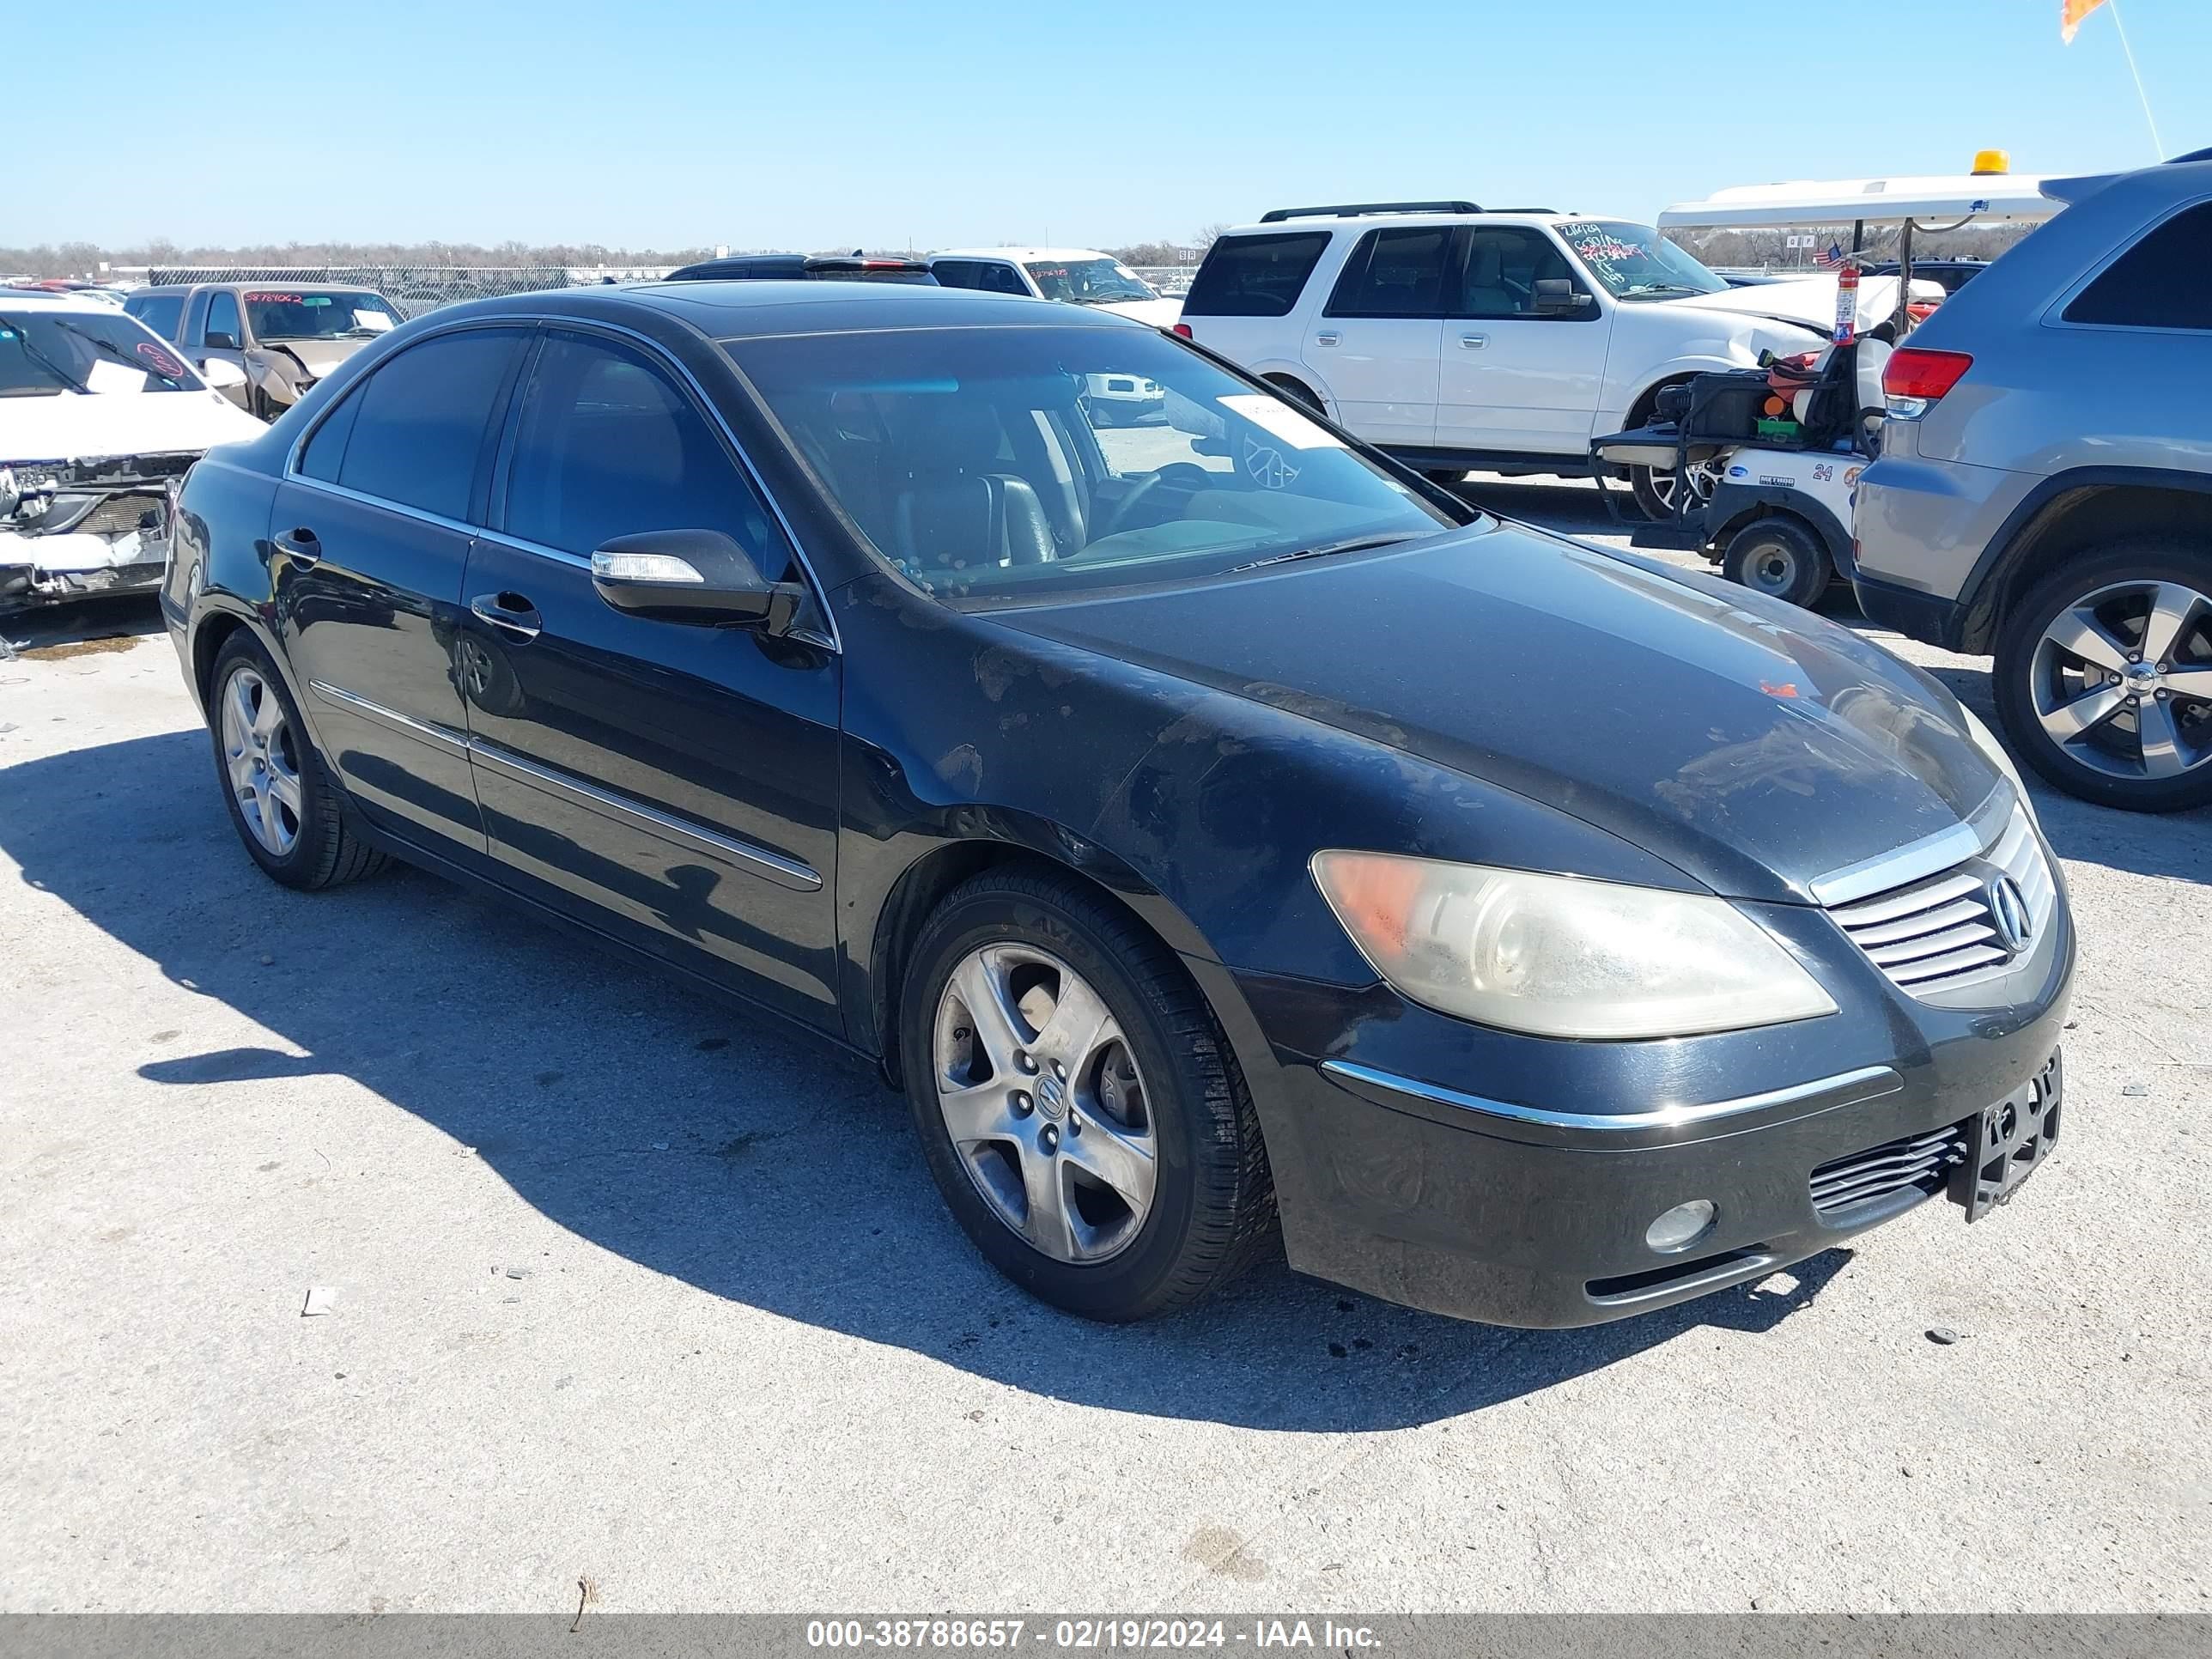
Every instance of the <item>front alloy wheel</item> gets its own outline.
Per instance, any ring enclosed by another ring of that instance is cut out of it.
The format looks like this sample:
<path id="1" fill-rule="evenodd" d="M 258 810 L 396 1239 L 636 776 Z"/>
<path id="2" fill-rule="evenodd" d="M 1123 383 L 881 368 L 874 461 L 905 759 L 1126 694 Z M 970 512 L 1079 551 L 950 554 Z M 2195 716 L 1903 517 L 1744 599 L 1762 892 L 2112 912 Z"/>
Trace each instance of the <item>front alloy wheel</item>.
<path id="1" fill-rule="evenodd" d="M 2008 619 L 1998 647 L 1996 690 L 2008 730 L 2027 759 L 2055 783 L 2080 796 L 2130 810 L 2168 811 L 2212 801 L 2212 562 L 2201 555 L 2172 558 L 2161 547 L 2091 560 L 2044 583 Z"/>
<path id="2" fill-rule="evenodd" d="M 1092 1319 L 1129 1322 L 1190 1305 L 1242 1271 L 1272 1234 L 1275 1205 L 1255 1109 L 1209 1007 L 1179 958 L 1127 910 L 1085 884 L 1035 866 L 987 870 L 945 896 L 914 942 L 898 1000 L 899 1065 L 929 1169 L 948 1206 L 978 1251 L 1006 1277 L 1046 1302 Z"/>
<path id="3" fill-rule="evenodd" d="M 935 1092 L 948 1135 L 975 1188 L 1000 1220 L 1037 1249 L 1062 1262 L 1101 1262 L 1127 1249 L 1140 1231 L 1152 1204 L 1157 1154 L 1144 1082 L 1122 1030 L 1095 990 L 1071 968 L 1048 953 L 1024 945 L 998 945 L 971 951 L 947 982 L 937 1014 L 933 1041 Z"/>

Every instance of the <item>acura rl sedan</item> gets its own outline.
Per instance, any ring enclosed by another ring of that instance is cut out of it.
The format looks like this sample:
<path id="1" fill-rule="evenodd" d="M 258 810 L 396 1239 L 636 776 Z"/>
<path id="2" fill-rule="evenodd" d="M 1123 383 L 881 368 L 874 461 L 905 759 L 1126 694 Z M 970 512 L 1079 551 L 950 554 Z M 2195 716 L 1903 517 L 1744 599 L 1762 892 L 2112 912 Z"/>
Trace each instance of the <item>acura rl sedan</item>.
<path id="1" fill-rule="evenodd" d="M 2017 779 L 1986 731 L 1928 678 L 1837 626 L 1741 590 L 1501 522 L 1439 491 L 1217 357 L 1132 320 L 1022 299 L 907 286 L 693 283 L 508 297 L 440 309 L 372 341 L 259 437 L 204 459 L 185 483 L 164 609 L 212 737 L 212 777 L 246 852 L 276 882 L 322 890 L 398 858 L 489 889 L 871 1056 L 906 1094 L 937 1185 L 981 1254 L 1041 1298 L 1088 1316 L 1129 1320 L 1190 1304 L 1236 1273 L 1279 1228 L 1294 1267 L 1389 1298 L 1476 1320 L 1538 1327 L 1599 1322 L 1759 1277 L 1943 1194 L 1976 1219 L 2015 1193 L 2056 1143 L 2073 933 L 2060 875 Z M 1133 428 L 1087 401 L 1106 376 L 1157 385 L 1163 418 Z"/>

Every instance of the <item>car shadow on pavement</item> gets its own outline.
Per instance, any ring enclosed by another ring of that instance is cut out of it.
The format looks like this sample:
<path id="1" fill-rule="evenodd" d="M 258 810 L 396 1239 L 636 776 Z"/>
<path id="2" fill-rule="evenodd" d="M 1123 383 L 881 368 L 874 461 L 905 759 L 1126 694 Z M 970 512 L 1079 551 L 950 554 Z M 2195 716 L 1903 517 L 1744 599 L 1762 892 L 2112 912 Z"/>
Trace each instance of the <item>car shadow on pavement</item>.
<path id="1" fill-rule="evenodd" d="M 905 1107 L 865 1064 L 803 1033 L 603 952 L 441 880 L 405 869 L 331 893 L 302 896 L 267 882 L 239 848 L 210 781 L 205 735 L 196 730 L 79 750 L 9 768 L 0 798 L 0 842 L 31 884 L 159 966 L 171 981 L 224 1005 L 270 1035 L 268 1042 L 185 1054 L 166 1054 L 123 1012 L 103 1022 L 118 1090 L 136 1077 L 185 1091 L 322 1073 L 349 1079 L 472 1149 L 516 1194 L 575 1237 L 722 1298 L 919 1354 L 1016 1389 L 1103 1408 L 1276 1430 L 1367 1431 L 1435 1421 L 1541 1390 L 1700 1328 L 1763 1334 L 1806 1305 L 1850 1258 L 1835 1250 L 1766 1281 L 1619 1324 L 1560 1333 L 1483 1328 L 1401 1309 L 1291 1273 L 1278 1255 L 1197 1311 L 1135 1327 L 1090 1326 L 1038 1305 L 985 1267 L 944 1209 L 921 1158 Z"/>

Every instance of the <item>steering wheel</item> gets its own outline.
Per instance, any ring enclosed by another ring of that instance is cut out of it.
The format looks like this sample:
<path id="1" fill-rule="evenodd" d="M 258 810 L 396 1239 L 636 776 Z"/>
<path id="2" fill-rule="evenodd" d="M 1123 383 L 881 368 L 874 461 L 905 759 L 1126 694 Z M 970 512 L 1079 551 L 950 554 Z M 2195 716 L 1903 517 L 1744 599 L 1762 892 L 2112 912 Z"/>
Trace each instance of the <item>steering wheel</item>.
<path id="1" fill-rule="evenodd" d="M 1169 484 L 1190 491 L 1203 488 L 1209 480 L 1205 470 L 1188 462 L 1174 462 L 1144 477 L 1115 504 L 1105 525 L 1091 538 L 1095 541 L 1119 533 L 1136 507 L 1162 486 Z"/>

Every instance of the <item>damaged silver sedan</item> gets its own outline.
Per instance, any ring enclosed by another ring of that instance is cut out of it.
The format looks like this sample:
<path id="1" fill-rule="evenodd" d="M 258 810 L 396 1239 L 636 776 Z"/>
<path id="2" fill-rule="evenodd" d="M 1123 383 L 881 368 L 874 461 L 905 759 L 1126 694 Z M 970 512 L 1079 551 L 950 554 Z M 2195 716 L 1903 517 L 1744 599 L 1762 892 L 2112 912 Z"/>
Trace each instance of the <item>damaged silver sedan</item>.
<path id="1" fill-rule="evenodd" d="M 0 613 L 100 595 L 153 590 L 167 558 L 170 499 L 191 465 L 214 445 L 250 439 L 264 429 L 139 323 L 101 302 L 64 294 L 0 289 Z"/>

